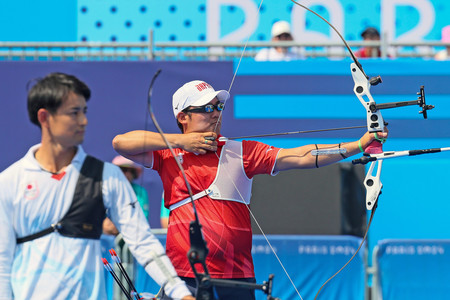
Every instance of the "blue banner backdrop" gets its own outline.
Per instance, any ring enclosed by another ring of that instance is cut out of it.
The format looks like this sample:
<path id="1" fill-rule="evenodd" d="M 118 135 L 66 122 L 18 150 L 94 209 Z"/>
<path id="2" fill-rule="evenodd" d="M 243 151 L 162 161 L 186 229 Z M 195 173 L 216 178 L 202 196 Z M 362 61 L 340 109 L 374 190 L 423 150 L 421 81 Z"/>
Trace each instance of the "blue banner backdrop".
<path id="1" fill-rule="evenodd" d="M 60 1 L 54 0 L 32 1 L 34 0 L 10 1 L 4 0 L 0 12 L 0 27 L 9 29 L 0 32 L 0 41 L 51 41 L 136 42 L 148 40 L 149 30 L 153 30 L 155 42 L 186 41 L 194 42 L 201 41 L 215 41 L 244 42 L 249 35 L 251 41 L 267 41 L 271 39 L 270 33 L 272 24 L 279 20 L 286 20 L 291 24 L 294 37 L 299 41 L 336 41 L 337 37 L 323 21 L 288 0 L 207 0 L 185 1 L 167 0 L 162 2 L 157 0 L 120 0 L 112 1 L 65 0 L 63 6 Z M 441 36 L 441 29 L 449 24 L 450 4 L 444 0 L 374 0 L 370 1 L 348 0 L 300 0 L 301 3 L 313 9 L 333 23 L 348 40 L 361 40 L 360 34 L 368 26 L 374 26 L 387 35 L 389 40 L 416 41 L 439 40 Z M 258 13 L 258 8 L 261 3 L 261 8 Z"/>

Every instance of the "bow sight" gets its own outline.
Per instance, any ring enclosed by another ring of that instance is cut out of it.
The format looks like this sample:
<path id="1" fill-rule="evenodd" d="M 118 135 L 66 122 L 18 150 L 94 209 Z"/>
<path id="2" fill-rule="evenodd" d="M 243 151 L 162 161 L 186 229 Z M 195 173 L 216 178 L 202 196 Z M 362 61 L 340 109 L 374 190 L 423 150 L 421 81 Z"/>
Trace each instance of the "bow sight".
<path id="1" fill-rule="evenodd" d="M 422 85 L 419 92 L 417 92 L 418 100 L 393 102 L 388 103 L 378 104 L 374 101 L 369 91 L 370 87 L 382 83 L 381 77 L 377 76 L 369 79 L 360 66 L 352 62 L 351 67 L 352 76 L 355 84 L 354 89 L 355 94 L 366 109 L 367 117 L 367 127 L 370 132 L 380 132 L 384 130 L 385 123 L 381 115 L 380 110 L 385 109 L 416 105 L 420 106 L 422 109 L 419 113 L 423 114 L 424 119 L 427 119 L 427 110 L 433 109 L 435 105 L 426 105 L 424 87 Z"/>
<path id="2" fill-rule="evenodd" d="M 418 98 L 417 100 L 408 101 L 394 102 L 379 104 L 374 105 L 369 107 L 370 111 L 375 111 L 381 109 L 385 109 L 394 108 L 413 105 L 417 105 L 421 107 L 423 109 L 418 113 L 423 114 L 424 119 L 427 119 L 427 110 L 431 110 L 436 106 L 432 105 L 427 105 L 425 101 L 425 97 L 424 86 L 421 86 L 419 92 L 417 92 Z"/>

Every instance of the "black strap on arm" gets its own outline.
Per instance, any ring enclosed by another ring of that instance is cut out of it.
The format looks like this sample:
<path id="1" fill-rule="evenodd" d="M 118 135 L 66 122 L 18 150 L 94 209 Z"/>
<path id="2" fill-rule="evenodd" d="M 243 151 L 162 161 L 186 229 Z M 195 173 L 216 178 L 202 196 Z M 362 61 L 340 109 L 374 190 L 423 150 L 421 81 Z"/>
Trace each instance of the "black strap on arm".
<path id="1" fill-rule="evenodd" d="M 44 236 L 57 230 L 62 236 L 72 237 L 94 239 L 99 239 L 102 232 L 102 224 L 105 217 L 105 208 L 103 203 L 102 188 L 103 162 L 93 157 L 88 155 L 85 159 L 77 182 L 71 206 L 65 216 L 57 223 L 43 230 L 25 237 L 17 238 L 17 244 L 27 242 Z"/>

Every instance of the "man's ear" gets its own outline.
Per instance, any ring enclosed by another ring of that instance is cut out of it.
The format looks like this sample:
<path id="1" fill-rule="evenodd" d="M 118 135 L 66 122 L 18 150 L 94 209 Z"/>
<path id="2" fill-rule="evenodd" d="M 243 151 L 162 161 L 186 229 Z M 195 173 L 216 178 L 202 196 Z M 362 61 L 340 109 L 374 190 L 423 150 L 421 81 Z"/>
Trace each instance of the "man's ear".
<path id="1" fill-rule="evenodd" d="M 46 126 L 47 124 L 48 126 L 48 122 L 50 115 L 49 111 L 43 108 L 42 108 L 38 110 L 37 115 L 38 122 L 41 124 L 41 128 Z"/>
<path id="2" fill-rule="evenodd" d="M 189 115 L 188 114 L 184 112 L 180 112 L 177 116 L 177 121 L 182 124 L 185 124 L 186 123 L 188 118 L 189 118 Z"/>

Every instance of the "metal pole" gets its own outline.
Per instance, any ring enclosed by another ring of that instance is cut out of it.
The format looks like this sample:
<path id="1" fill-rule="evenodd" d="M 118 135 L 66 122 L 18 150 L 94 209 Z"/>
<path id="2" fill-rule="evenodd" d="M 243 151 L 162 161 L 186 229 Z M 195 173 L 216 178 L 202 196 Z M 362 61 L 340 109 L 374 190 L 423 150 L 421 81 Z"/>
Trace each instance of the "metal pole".
<path id="1" fill-rule="evenodd" d="M 149 31 L 148 48 L 148 58 L 149 60 L 153 60 L 154 58 L 154 51 L 153 47 L 154 43 L 153 38 L 154 40 L 154 34 L 153 29 L 150 29 Z"/>

